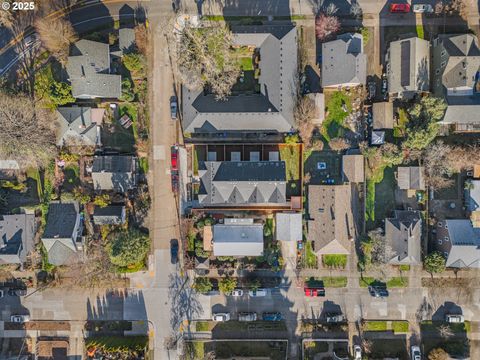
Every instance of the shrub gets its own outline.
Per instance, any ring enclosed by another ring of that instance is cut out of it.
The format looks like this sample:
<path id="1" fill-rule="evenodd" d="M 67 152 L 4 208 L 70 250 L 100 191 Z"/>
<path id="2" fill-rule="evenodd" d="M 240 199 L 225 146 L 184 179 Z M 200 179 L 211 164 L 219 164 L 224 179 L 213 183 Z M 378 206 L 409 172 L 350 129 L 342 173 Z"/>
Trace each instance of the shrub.
<path id="1" fill-rule="evenodd" d="M 150 246 L 150 240 L 148 236 L 136 229 L 129 229 L 122 231 L 113 233 L 110 241 L 106 248 L 112 264 L 122 267 L 128 267 L 129 265 L 136 264 L 143 261 L 148 253 Z"/>
<path id="2" fill-rule="evenodd" d="M 197 277 L 194 282 L 192 288 L 196 291 L 200 293 L 204 294 L 212 290 L 213 286 L 210 279 L 205 277 Z"/>
<path id="3" fill-rule="evenodd" d="M 226 278 L 221 279 L 219 283 L 219 290 L 225 294 L 229 294 L 236 288 L 237 284 L 237 279 L 235 278 L 226 277 Z"/>

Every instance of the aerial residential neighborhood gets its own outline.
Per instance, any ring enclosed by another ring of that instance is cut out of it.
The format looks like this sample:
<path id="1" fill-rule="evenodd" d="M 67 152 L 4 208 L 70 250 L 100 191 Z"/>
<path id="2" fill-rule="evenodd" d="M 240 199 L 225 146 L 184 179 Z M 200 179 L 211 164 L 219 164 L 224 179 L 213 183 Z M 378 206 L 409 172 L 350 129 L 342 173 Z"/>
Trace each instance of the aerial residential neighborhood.
<path id="1" fill-rule="evenodd" d="M 50 0 L 23 3 L 5 0 L 0 13 L 0 359 L 170 360 L 257 359 L 378 359 L 419 360 L 480 359 L 480 23 L 479 4 L 472 0 L 323 0 L 264 0 L 220 1 L 206 0 L 74 1 Z"/>

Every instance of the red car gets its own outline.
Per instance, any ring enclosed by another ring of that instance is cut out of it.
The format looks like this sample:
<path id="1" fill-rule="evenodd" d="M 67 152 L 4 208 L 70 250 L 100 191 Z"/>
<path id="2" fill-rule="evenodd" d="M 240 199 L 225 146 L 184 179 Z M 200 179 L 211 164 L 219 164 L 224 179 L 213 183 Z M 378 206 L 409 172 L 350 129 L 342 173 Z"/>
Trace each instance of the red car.
<path id="1" fill-rule="evenodd" d="M 171 170 L 173 171 L 178 170 L 178 147 L 176 146 L 172 146 L 171 149 Z"/>
<path id="2" fill-rule="evenodd" d="M 325 289 L 323 288 L 313 288 L 305 287 L 304 290 L 305 296 L 310 297 L 321 297 L 325 296 Z"/>
<path id="3" fill-rule="evenodd" d="M 394 3 L 390 5 L 390 12 L 393 13 L 406 13 L 410 12 L 410 4 L 406 3 Z"/>

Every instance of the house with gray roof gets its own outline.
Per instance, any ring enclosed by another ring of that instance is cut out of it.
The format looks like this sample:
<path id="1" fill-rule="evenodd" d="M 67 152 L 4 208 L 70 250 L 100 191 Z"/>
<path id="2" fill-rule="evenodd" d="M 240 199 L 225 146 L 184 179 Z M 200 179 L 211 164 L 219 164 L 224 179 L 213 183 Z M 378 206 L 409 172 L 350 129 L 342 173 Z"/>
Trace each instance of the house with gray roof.
<path id="1" fill-rule="evenodd" d="M 430 49 L 428 41 L 417 37 L 412 37 L 391 42 L 386 54 L 386 70 L 388 81 L 388 90 L 390 98 L 397 98 L 410 99 L 417 94 L 429 91 L 430 85 L 430 80 L 429 76 L 430 68 Z"/>
<path id="2" fill-rule="evenodd" d="M 98 155 L 94 157 L 92 169 L 92 178 L 94 189 L 99 191 L 104 190 L 112 190 L 117 192 L 124 193 L 137 187 L 137 161 L 136 157 L 129 155 Z"/>
<path id="3" fill-rule="evenodd" d="M 121 75 L 111 74 L 110 65 L 111 67 L 110 48 L 108 44 L 82 39 L 71 46 L 70 53 L 66 67 L 68 79 L 71 83 L 72 87 L 72 94 L 75 98 L 80 99 L 111 98 L 117 99 L 121 97 Z"/>
<path id="4" fill-rule="evenodd" d="M 366 56 L 363 51 L 363 36 L 358 33 L 345 33 L 337 36 L 336 40 L 322 43 L 322 59 L 321 84 L 323 88 L 353 87 L 366 84 L 367 60 Z"/>
<path id="5" fill-rule="evenodd" d="M 83 247 L 81 236 L 83 227 L 81 222 L 78 202 L 52 202 L 49 207 L 45 229 L 43 234 L 41 240 L 47 252 L 49 263 L 57 266 L 62 265 L 67 265 L 78 261 L 79 252 Z"/>
<path id="6" fill-rule="evenodd" d="M 453 268 L 467 268 L 480 269 L 480 228 L 473 226 L 470 220 L 466 219 L 450 219 L 441 221 L 436 224 L 436 249 L 442 253 L 446 259 L 446 266 Z"/>
<path id="7" fill-rule="evenodd" d="M 419 211 L 394 210 L 393 217 L 385 219 L 385 250 L 388 263 L 394 265 L 417 265 L 421 264 L 421 252 L 422 222 Z"/>
<path id="8" fill-rule="evenodd" d="M 22 264 L 24 263 L 29 252 L 33 250 L 35 233 L 35 218 L 34 214 L 18 214 L 14 215 L 0 215 L 0 264 Z"/>
<path id="9" fill-rule="evenodd" d="M 303 231 L 302 214 L 297 212 L 277 212 L 275 216 L 275 222 L 276 240 L 283 241 L 301 241 L 303 238 Z"/>
<path id="10" fill-rule="evenodd" d="M 478 81 L 478 73 L 480 69 L 480 51 L 477 37 L 473 34 L 465 33 L 467 34 L 442 34 L 433 40 L 432 53 L 432 63 L 433 89 L 435 96 L 444 97 L 448 105 L 444 118 L 438 123 L 448 126 L 454 131 L 463 132 L 480 131 L 480 119 L 478 115 L 480 111 L 480 98 L 475 88 L 479 86 Z"/>
<path id="11" fill-rule="evenodd" d="M 123 225 L 126 221 L 126 211 L 125 206 L 121 205 L 108 205 L 110 206 L 103 207 L 95 206 L 94 212 L 92 218 L 95 225 Z"/>
<path id="12" fill-rule="evenodd" d="M 308 240 L 313 242 L 314 246 L 314 250 L 317 255 L 340 254 L 348 255 L 351 251 L 351 247 L 358 235 L 358 215 L 357 211 L 361 211 L 356 198 L 357 194 L 352 191 L 352 185 L 348 184 L 341 185 L 309 185 L 308 190 L 308 213 L 310 217 L 308 221 Z"/>
<path id="13" fill-rule="evenodd" d="M 424 168 L 417 166 L 399 166 L 397 170 L 397 179 L 398 187 L 402 190 L 425 190 Z"/>
<path id="14" fill-rule="evenodd" d="M 260 207 L 264 206 L 273 207 L 277 207 L 288 206 L 286 195 L 286 171 L 285 162 L 281 161 L 231 161 L 229 162 L 211 161 L 200 162 L 198 172 L 200 179 L 200 188 L 198 196 L 199 207 Z"/>
<path id="15" fill-rule="evenodd" d="M 89 146 L 93 147 L 101 145 L 101 137 L 100 126 L 101 126 L 105 109 L 99 109 L 87 107 L 59 107 L 56 112 L 57 114 L 56 144 L 58 147 L 69 146 Z"/>
<path id="16" fill-rule="evenodd" d="M 255 64 L 258 76 L 256 89 L 248 92 L 233 89 L 232 94 L 224 101 L 215 100 L 215 95 L 203 89 L 191 90 L 183 86 L 182 91 L 183 119 L 182 123 L 185 133 L 238 133 L 266 131 L 285 133 L 290 131 L 294 126 L 293 110 L 296 93 L 297 59 L 297 40 L 296 27 L 289 25 L 273 25 L 269 26 L 232 26 L 234 47 L 243 47 L 254 48 Z"/>
<path id="17" fill-rule="evenodd" d="M 263 233 L 263 224 L 254 223 L 253 219 L 225 219 L 225 224 L 217 224 L 213 226 L 213 252 L 214 256 L 236 256 L 240 257 L 249 256 L 259 256 L 263 255 L 264 248 Z"/>

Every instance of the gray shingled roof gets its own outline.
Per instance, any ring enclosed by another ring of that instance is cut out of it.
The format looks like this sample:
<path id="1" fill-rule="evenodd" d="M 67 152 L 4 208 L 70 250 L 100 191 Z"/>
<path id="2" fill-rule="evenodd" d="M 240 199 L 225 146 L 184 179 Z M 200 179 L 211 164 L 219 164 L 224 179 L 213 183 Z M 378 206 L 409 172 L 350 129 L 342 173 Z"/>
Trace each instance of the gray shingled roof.
<path id="1" fill-rule="evenodd" d="M 110 54 L 109 45 L 89 40 L 80 40 L 72 46 L 66 67 L 67 74 L 72 86 L 72 93 L 74 97 L 87 99 L 92 98 L 121 98 L 121 76 L 109 74 L 110 68 Z"/>
<path id="2" fill-rule="evenodd" d="M 245 162 L 201 162 L 199 165 L 199 174 L 201 181 L 200 191 L 198 196 L 200 205 L 205 206 L 229 206 L 250 205 L 252 206 L 270 204 L 286 204 L 286 175 L 285 164 L 283 161 L 261 162 Z"/>
<path id="3" fill-rule="evenodd" d="M 95 190 L 115 190 L 119 192 L 125 192 L 136 187 L 137 182 L 136 171 L 136 161 L 135 157 L 127 155 L 106 155 L 104 156 L 95 156 L 94 158 L 92 172 L 92 178 Z"/>
<path id="4" fill-rule="evenodd" d="M 262 256 L 264 247 L 263 236 L 263 224 L 235 225 L 218 224 L 213 226 L 213 252 L 214 256 Z"/>
<path id="5" fill-rule="evenodd" d="M 388 90 L 391 95 L 398 94 L 399 97 L 407 98 L 411 98 L 415 93 L 420 92 L 429 91 L 430 54 L 429 51 L 429 42 L 417 37 L 414 37 L 391 42 L 387 55 L 387 62 Z"/>
<path id="6" fill-rule="evenodd" d="M 95 206 L 93 217 L 93 220 L 96 225 L 119 225 L 125 223 L 125 206 L 117 205 L 112 205 L 101 208 L 103 207 Z"/>
<path id="7" fill-rule="evenodd" d="M 465 268 L 480 268 L 480 228 L 474 228 L 469 220 L 463 219 L 454 219 L 452 220 L 446 220 L 445 223 L 447 227 L 451 246 L 446 262 L 446 267 Z"/>
<path id="8" fill-rule="evenodd" d="M 122 50 L 122 53 L 128 53 L 132 51 L 135 47 L 135 30 L 131 28 L 122 28 L 120 29 L 119 30 L 119 47 L 121 52 Z"/>
<path id="9" fill-rule="evenodd" d="M 343 85 L 358 85 L 366 83 L 366 69 L 367 61 L 366 56 L 363 52 L 363 38 L 361 34 L 355 33 L 346 33 L 338 36 L 336 40 L 328 42 L 322 43 L 322 87 L 335 87 Z"/>
<path id="10" fill-rule="evenodd" d="M 35 216 L 32 214 L 19 214 L 15 215 L 0 215 L 0 264 L 20 264 L 24 262 L 27 254 L 33 249 L 35 232 Z"/>
<path id="11" fill-rule="evenodd" d="M 97 142 L 97 124 L 92 122 L 92 109 L 89 107 L 58 107 L 57 112 L 58 125 L 57 132 L 57 146 L 66 146 L 72 139 L 76 144 L 88 146 L 95 146 Z"/>
<path id="12" fill-rule="evenodd" d="M 241 46 L 255 46 L 260 51 L 260 75 L 259 79 L 260 89 L 260 94 L 238 95 L 232 95 L 225 101 L 216 101 L 214 96 L 205 94 L 201 90 L 191 91 L 184 86 L 182 90 L 183 108 L 183 126 L 185 132 L 243 131 L 256 130 L 275 130 L 281 132 L 289 132 L 294 124 L 293 113 L 296 90 L 295 85 L 297 66 L 297 56 L 296 31 L 295 27 L 283 25 L 274 25 L 272 26 L 237 26 L 232 28 L 234 35 L 234 44 Z"/>
<path id="13" fill-rule="evenodd" d="M 302 213 L 287 213 L 277 212 L 276 215 L 276 229 L 275 227 L 276 235 L 276 239 L 282 241 L 301 241 L 303 238 L 303 234 Z"/>
<path id="14" fill-rule="evenodd" d="M 408 167 L 398 167 L 398 173 L 397 177 L 398 187 L 403 190 L 425 190 L 425 182 L 423 172 L 423 167 L 413 166 Z"/>
<path id="15" fill-rule="evenodd" d="M 357 228 L 353 211 L 353 205 L 351 185 L 346 184 L 344 185 L 309 185 L 308 190 L 308 212 L 310 216 L 308 223 L 308 239 L 314 242 L 314 250 L 318 255 L 331 254 L 350 254 L 350 249 L 352 242 L 357 236 Z"/>
<path id="16" fill-rule="evenodd" d="M 385 239 L 388 250 L 389 263 L 396 265 L 406 264 L 407 265 L 417 265 L 421 263 L 421 233 L 422 231 L 420 211 L 413 211 L 395 210 L 392 218 L 385 219 Z"/>

